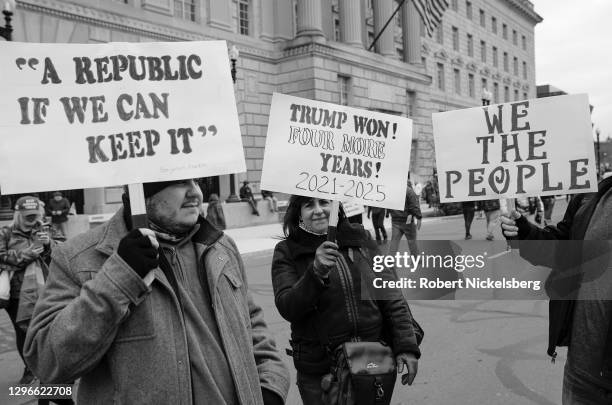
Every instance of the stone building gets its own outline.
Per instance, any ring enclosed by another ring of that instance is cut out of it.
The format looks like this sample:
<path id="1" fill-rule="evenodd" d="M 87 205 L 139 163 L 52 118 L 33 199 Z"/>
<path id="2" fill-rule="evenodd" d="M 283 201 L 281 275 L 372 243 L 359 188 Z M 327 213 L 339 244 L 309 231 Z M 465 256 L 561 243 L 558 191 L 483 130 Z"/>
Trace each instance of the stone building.
<path id="1" fill-rule="evenodd" d="M 277 92 L 410 117 L 415 123 L 412 142 L 411 171 L 413 180 L 423 182 L 431 177 L 435 163 L 430 113 L 479 105 L 482 87 L 490 87 L 496 102 L 535 97 L 534 25 L 542 20 L 528 0 L 453 0 L 433 38 L 425 38 L 419 16 L 410 0 L 400 10 L 370 51 L 370 44 L 402 0 L 49 0 L 18 0 L 14 20 L 14 41 L 76 43 L 167 41 L 221 39 L 238 48 L 236 95 L 245 156 L 248 172 L 236 175 L 236 190 L 241 180 L 248 179 L 257 193 L 261 174 L 268 117 L 272 93 Z M 112 212 L 110 205 L 119 202 L 120 188 L 84 190 L 84 213 Z M 225 199 L 229 194 L 229 175 L 205 180 L 208 192 L 217 192 Z"/>

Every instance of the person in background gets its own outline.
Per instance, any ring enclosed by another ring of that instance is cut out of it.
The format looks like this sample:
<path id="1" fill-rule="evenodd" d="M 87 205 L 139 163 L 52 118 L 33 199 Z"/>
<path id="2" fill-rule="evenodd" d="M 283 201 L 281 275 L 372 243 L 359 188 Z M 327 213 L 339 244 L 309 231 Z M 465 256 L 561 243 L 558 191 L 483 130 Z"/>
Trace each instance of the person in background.
<path id="1" fill-rule="evenodd" d="M 63 196 L 61 192 L 55 191 L 52 198 L 45 207 L 47 215 L 51 216 L 51 222 L 54 229 L 57 233 L 65 238 L 67 237 L 67 228 L 68 214 L 71 206 L 69 200 Z"/>
<path id="2" fill-rule="evenodd" d="M 408 180 L 407 185 L 404 210 L 391 210 L 392 228 L 392 233 L 389 254 L 395 254 L 398 250 L 400 241 L 403 235 L 407 240 L 409 249 L 411 254 L 418 254 L 418 249 L 416 241 L 417 237 L 417 231 L 420 230 L 422 218 L 419 201 L 412 187 L 410 180 Z"/>
<path id="3" fill-rule="evenodd" d="M 252 210 L 252 214 L 258 216 L 260 215 L 257 209 L 257 203 L 255 199 L 251 189 L 249 186 L 250 183 L 248 181 L 244 181 L 242 186 L 239 191 L 239 195 L 242 201 L 248 202 Z"/>
<path id="4" fill-rule="evenodd" d="M 463 201 L 462 204 L 462 210 L 464 219 L 465 231 L 465 240 L 472 239 L 471 230 L 471 226 L 474 218 L 476 207 L 476 201 Z"/>
<path id="5" fill-rule="evenodd" d="M 482 207 L 485 214 L 486 220 L 486 231 L 487 233 L 486 240 L 491 241 L 494 239 L 493 231 L 497 225 L 499 220 L 500 210 L 500 203 L 499 199 L 492 199 L 488 200 L 482 200 Z"/>
<path id="6" fill-rule="evenodd" d="M 375 237 L 378 244 L 385 243 L 387 242 L 387 233 L 384 224 L 384 219 L 389 216 L 388 212 L 385 208 L 375 207 L 368 207 L 368 211 L 367 215 L 369 219 L 371 215 L 371 218 L 375 233 Z"/>
<path id="7" fill-rule="evenodd" d="M 434 189 L 433 185 L 431 181 L 427 181 L 426 185 L 425 186 L 422 191 L 422 197 L 428 205 L 428 208 L 431 208 L 433 203 L 433 199 Z"/>
<path id="8" fill-rule="evenodd" d="M 219 197 L 216 193 L 212 193 L 209 198 L 207 210 L 206 220 L 218 229 L 221 230 L 226 230 L 226 223 L 223 209 Z"/>
<path id="9" fill-rule="evenodd" d="M 265 190 L 262 190 L 261 193 L 263 199 L 269 202 L 270 212 L 278 212 L 278 201 L 276 197 L 274 196 L 273 192 Z"/>
<path id="10" fill-rule="evenodd" d="M 423 185 L 419 182 L 417 182 L 414 187 L 414 190 L 417 196 L 420 197 L 421 197 L 423 189 Z"/>
<path id="11" fill-rule="evenodd" d="M 556 196 L 553 195 L 549 196 L 545 196 L 541 197 L 541 200 L 543 204 L 544 216 L 544 226 L 548 225 L 551 221 L 553 209 L 554 209 L 555 201 L 555 197 Z"/>
<path id="12" fill-rule="evenodd" d="M 77 399 L 79 404 L 149 404 L 282 405 L 289 390 L 289 372 L 279 355 L 265 322 L 262 309 L 254 301 L 249 291 L 244 264 L 234 241 L 209 223 L 200 214 L 203 196 L 194 180 L 143 183 L 148 228 L 133 228 L 128 192 L 123 195 L 123 206 L 108 222 L 62 244 L 54 252 L 46 286 L 36 306 L 24 347 L 24 359 L 40 379 L 49 383 L 62 383 L 80 378 Z"/>
<path id="13" fill-rule="evenodd" d="M 23 351 L 26 333 L 34 304 L 30 298 L 23 295 L 27 292 L 22 290 L 26 269 L 32 265 L 38 265 L 44 273 L 48 272 L 47 266 L 50 261 L 51 252 L 55 244 L 50 237 L 49 227 L 43 224 L 42 204 L 38 198 L 31 196 L 23 196 L 16 201 L 13 223 L 0 229 L 0 270 L 12 272 L 9 304 L 6 309 L 14 329 L 17 348 L 20 357 L 24 360 Z M 26 365 L 19 384 L 30 384 L 35 378 L 29 367 Z M 24 301 L 27 297 L 29 302 L 28 304 Z"/>
<path id="14" fill-rule="evenodd" d="M 402 377 L 402 383 L 411 385 L 416 375 L 420 353 L 409 307 L 399 290 L 390 290 L 386 299 L 376 300 L 368 289 L 362 290 L 362 283 L 369 283 L 363 278 L 373 274 L 370 258 L 377 254 L 378 249 L 361 225 L 349 223 L 341 209 L 337 229 L 337 242 L 326 241 L 332 201 L 295 195 L 290 198 L 283 224 L 285 239 L 276 245 L 273 256 L 271 272 L 276 306 L 283 318 L 291 323 L 291 344 L 294 364 L 297 370 L 297 384 L 303 403 L 309 405 L 322 405 L 322 376 L 330 372 L 333 350 L 341 344 L 356 339 L 360 341 L 385 341 L 392 349 L 398 365 L 398 372 L 406 368 L 407 374 Z M 379 273 L 383 279 L 395 279 L 394 272 L 387 271 Z"/>

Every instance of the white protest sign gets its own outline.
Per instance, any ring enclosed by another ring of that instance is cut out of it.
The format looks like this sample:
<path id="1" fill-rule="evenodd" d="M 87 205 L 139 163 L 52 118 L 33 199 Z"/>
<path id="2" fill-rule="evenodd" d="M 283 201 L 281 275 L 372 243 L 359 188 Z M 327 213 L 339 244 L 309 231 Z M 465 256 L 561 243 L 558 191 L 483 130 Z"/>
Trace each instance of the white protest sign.
<path id="1" fill-rule="evenodd" d="M 348 218 L 361 214 L 365 212 L 365 207 L 361 204 L 356 203 L 352 201 L 343 201 L 342 204 L 343 209 L 346 216 Z"/>
<path id="2" fill-rule="evenodd" d="M 261 181 L 261 187 L 268 190 L 327 199 L 349 201 L 370 206 L 404 209 L 405 191 L 410 162 L 410 153 L 412 134 L 412 121 L 407 118 L 274 93 L 272 100 Z"/>
<path id="3" fill-rule="evenodd" d="M 479 107 L 433 114 L 433 127 L 441 202 L 449 202 L 482 200 L 502 197 L 539 196 L 597 191 L 597 183 L 589 104 L 587 95 L 568 95 Z"/>
<path id="4" fill-rule="evenodd" d="M 72 44 L 1 43 L 0 81 L 0 135 L 2 142 L 0 153 L 0 186 L 3 194 L 107 186 L 202 177 L 246 171 L 226 43 L 222 41 L 201 42 Z"/>

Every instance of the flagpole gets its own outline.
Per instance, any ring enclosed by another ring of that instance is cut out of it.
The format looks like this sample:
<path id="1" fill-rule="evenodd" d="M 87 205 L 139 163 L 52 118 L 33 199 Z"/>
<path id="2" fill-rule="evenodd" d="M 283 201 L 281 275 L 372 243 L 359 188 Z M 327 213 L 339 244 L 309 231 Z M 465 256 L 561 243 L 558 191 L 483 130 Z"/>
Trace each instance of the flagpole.
<path id="1" fill-rule="evenodd" d="M 374 39 L 371 45 L 369 46 L 368 51 L 372 51 L 371 50 L 377 42 L 380 37 L 384 32 L 387 27 L 392 20 L 403 5 L 404 4 L 406 0 L 402 0 L 391 16 L 387 21 L 381 30 Z"/>

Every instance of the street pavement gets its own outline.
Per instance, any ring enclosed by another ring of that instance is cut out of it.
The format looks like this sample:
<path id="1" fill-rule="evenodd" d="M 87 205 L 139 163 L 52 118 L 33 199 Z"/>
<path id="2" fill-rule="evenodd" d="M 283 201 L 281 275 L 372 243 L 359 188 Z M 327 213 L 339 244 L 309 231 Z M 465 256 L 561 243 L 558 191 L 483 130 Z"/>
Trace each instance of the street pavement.
<path id="1" fill-rule="evenodd" d="M 561 350 L 556 363 L 552 364 L 546 354 L 547 334 L 547 301 L 464 300 L 460 301 L 410 301 L 411 309 L 425 331 L 418 374 L 412 387 L 397 385 L 392 404 L 530 404 L 551 405 L 560 403 L 565 350 Z M 289 324 L 276 311 L 270 277 L 271 252 L 283 233 L 280 224 L 227 230 L 227 234 L 234 238 L 243 256 L 248 273 L 250 289 L 256 301 L 263 307 L 269 327 L 274 335 L 279 349 L 291 370 L 292 384 L 287 404 L 300 404 L 291 357 L 284 355 L 290 334 Z M 16 351 L 12 327 L 5 311 L 0 311 L 0 404 L 33 404 L 37 402 L 31 397 L 10 397 L 8 387 L 16 384 L 24 368 Z M 464 235 L 463 216 L 424 218 L 418 239 L 432 239 L 462 240 Z M 484 219 L 475 218 L 471 232 L 475 240 L 485 240 L 487 223 Z M 565 200 L 557 200 L 553 217 L 553 223 L 561 218 L 566 207 Z M 494 238 L 501 240 L 502 236 L 498 226 Z M 363 216 L 366 228 L 371 228 L 370 221 Z"/>

